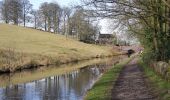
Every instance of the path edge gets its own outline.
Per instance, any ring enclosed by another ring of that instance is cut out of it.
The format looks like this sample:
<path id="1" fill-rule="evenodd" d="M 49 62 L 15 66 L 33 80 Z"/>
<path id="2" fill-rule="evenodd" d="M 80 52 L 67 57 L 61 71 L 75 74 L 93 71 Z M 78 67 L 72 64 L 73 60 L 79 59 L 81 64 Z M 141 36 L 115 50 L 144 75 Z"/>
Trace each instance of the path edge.
<path id="1" fill-rule="evenodd" d="M 126 59 L 112 67 L 108 72 L 104 73 L 94 85 L 91 89 L 88 90 L 84 98 L 84 100 L 111 100 L 112 96 L 112 89 L 115 87 L 113 87 L 115 84 L 124 66 L 134 59 L 137 55 L 135 55 L 131 56 L 132 57 Z"/>

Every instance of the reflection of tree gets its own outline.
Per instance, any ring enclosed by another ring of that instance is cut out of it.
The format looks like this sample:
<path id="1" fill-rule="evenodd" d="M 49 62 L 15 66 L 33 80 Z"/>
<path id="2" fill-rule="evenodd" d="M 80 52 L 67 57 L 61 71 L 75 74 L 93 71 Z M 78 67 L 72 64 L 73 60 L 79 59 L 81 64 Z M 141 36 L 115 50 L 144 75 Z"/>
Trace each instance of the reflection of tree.
<path id="1" fill-rule="evenodd" d="M 5 89 L 0 89 L 0 91 L 2 90 L 0 97 L 1 99 L 1 95 L 4 96 L 5 100 L 9 100 L 7 99 L 13 97 L 17 98 L 18 97 L 22 100 L 34 100 L 35 97 L 35 99 L 48 100 L 46 99 L 52 100 L 56 99 L 61 100 L 67 100 L 72 99 L 79 100 L 84 94 L 92 85 L 99 76 L 101 73 L 105 72 L 110 69 L 113 65 L 113 63 L 117 62 L 120 59 L 112 59 L 111 62 L 106 62 L 101 64 L 97 64 L 86 66 L 83 68 L 79 70 L 76 70 L 72 72 L 66 73 L 62 75 L 54 76 L 50 77 L 40 80 L 35 81 L 30 83 L 19 85 L 6 87 Z"/>

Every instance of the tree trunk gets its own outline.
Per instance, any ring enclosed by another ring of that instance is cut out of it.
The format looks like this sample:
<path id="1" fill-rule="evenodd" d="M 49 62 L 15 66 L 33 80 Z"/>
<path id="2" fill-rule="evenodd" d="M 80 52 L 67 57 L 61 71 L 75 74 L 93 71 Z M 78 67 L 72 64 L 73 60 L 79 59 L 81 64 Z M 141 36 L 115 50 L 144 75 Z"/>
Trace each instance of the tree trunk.
<path id="1" fill-rule="evenodd" d="M 153 39 L 155 52 L 158 53 L 159 51 L 159 49 L 158 44 L 159 46 L 158 41 L 158 19 L 157 15 L 154 15 L 154 30 Z M 157 6 L 153 7 L 153 9 L 156 13 L 157 11 L 157 7 L 155 7 Z M 156 4 L 157 4 L 157 0 L 153 0 L 153 3 Z M 158 60 L 158 57 L 155 59 Z M 158 55 L 157 54 L 157 56 L 158 56 Z"/>
<path id="2" fill-rule="evenodd" d="M 34 27 L 36 30 L 37 26 L 37 19 L 35 15 L 34 17 Z"/>
<path id="3" fill-rule="evenodd" d="M 54 28 L 53 28 L 55 35 L 57 32 L 57 17 L 56 19 L 57 16 L 55 11 L 54 13 L 53 20 Z"/>
<path id="4" fill-rule="evenodd" d="M 59 31 L 61 30 L 59 30 L 60 24 L 60 19 L 58 15 L 57 22 L 57 32 L 60 33 Z"/>
<path id="5" fill-rule="evenodd" d="M 47 17 L 45 15 L 45 31 L 47 31 Z"/>
<path id="6" fill-rule="evenodd" d="M 25 4 L 23 9 L 24 17 L 23 15 L 24 19 L 23 18 L 24 22 L 24 28 L 26 23 L 26 19 L 25 8 Z"/>
<path id="7" fill-rule="evenodd" d="M 66 35 L 66 32 L 65 34 L 66 30 L 66 16 L 64 14 L 64 25 L 63 34 Z"/>
<path id="8" fill-rule="evenodd" d="M 170 21 L 168 23 L 169 25 L 168 26 L 169 32 L 168 32 L 170 36 Z M 169 9 L 169 16 L 168 14 L 170 20 L 170 8 Z M 170 0 L 168 3 L 170 4 Z"/>
<path id="9" fill-rule="evenodd" d="M 48 20 L 48 32 L 51 32 L 51 19 L 49 15 Z"/>

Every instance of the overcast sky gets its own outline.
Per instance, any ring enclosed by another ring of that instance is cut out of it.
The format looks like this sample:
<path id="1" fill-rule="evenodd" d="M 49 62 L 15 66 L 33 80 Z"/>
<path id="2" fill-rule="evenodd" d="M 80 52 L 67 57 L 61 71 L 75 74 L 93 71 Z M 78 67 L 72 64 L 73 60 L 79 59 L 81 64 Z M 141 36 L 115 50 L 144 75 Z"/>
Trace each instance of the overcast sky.
<path id="1" fill-rule="evenodd" d="M 41 3 L 46 2 L 57 2 L 60 6 L 64 6 L 77 5 L 79 4 L 81 0 L 28 0 L 32 3 L 30 4 L 33 4 L 33 8 L 36 9 L 38 9 L 41 4 Z M 1 1 L 3 0 L 0 0 Z"/>
<path id="2" fill-rule="evenodd" d="M 33 6 L 34 9 L 38 9 L 41 3 L 46 2 L 56 2 L 61 6 L 67 6 L 74 5 L 80 3 L 80 0 L 30 0 L 30 1 L 33 5 Z"/>

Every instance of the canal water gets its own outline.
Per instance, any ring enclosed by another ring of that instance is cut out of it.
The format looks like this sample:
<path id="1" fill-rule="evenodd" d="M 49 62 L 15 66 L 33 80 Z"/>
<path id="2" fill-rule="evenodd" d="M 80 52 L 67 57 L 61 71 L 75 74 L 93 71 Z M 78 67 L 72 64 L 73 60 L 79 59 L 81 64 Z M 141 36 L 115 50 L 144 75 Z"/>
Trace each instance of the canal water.
<path id="1" fill-rule="evenodd" d="M 117 63 L 123 60 L 124 56 L 120 56 L 118 57 L 103 59 L 99 59 L 87 61 L 78 62 L 78 63 L 64 65 L 58 66 L 43 67 L 38 69 L 29 70 L 25 70 L 21 72 L 17 72 L 12 74 L 4 75 L 6 74 L 0 75 L 0 100 L 82 100 L 84 97 L 87 91 L 93 86 L 96 81 L 103 73 L 107 71 Z"/>

